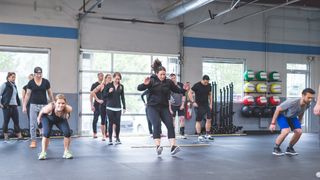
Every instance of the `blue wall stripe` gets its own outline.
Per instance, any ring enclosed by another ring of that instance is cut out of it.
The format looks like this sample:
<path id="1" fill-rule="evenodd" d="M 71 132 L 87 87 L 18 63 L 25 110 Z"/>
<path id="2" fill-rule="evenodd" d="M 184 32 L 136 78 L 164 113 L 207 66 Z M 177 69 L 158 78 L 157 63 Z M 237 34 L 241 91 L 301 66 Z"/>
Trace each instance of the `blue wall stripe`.
<path id="1" fill-rule="evenodd" d="M 78 38 L 78 29 L 76 28 L 58 27 L 50 26 L 36 25 L 22 24 L 4 23 L 0 23 L 0 34 L 18 35 L 29 36 L 35 36 L 44 37 L 55 38 L 76 39 Z"/>
<path id="2" fill-rule="evenodd" d="M 282 53 L 301 54 L 305 54 L 320 55 L 320 47 L 315 46 L 295 45 L 288 44 L 268 43 L 258 42 L 242 41 L 234 40 L 212 39 L 202 38 L 190 37 L 184 37 L 184 47 L 211 48 L 224 49 L 233 50 L 254 51 L 269 52 Z"/>

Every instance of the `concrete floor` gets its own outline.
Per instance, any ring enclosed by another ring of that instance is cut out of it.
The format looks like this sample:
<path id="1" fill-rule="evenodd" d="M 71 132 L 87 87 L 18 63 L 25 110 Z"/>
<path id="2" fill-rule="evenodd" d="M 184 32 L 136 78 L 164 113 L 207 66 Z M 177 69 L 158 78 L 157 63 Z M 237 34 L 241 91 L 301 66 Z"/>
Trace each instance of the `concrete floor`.
<path id="1" fill-rule="evenodd" d="M 154 143 L 150 137 L 122 137 L 121 139 L 123 144 L 115 146 L 109 146 L 99 138 L 93 139 L 88 137 L 74 138 L 71 147 L 75 159 L 69 160 L 62 159 L 63 149 L 62 139 L 52 139 L 49 148 L 47 160 L 41 161 L 37 160 L 38 153 L 40 152 L 40 146 L 35 149 L 28 148 L 29 142 L 20 141 L 13 143 L 5 143 L 0 140 L 0 157 L 1 161 L 0 174 L 0 180 L 16 180 L 20 179 L 27 180 L 83 180 L 87 179 L 91 180 L 100 179 L 130 180 L 134 179 L 145 180 L 201 180 L 206 179 L 229 180 L 237 179 L 244 180 L 281 180 L 285 179 L 296 180 L 308 180 L 317 179 L 315 173 L 320 170 L 320 147 L 318 134 L 303 134 L 301 140 L 295 147 L 296 151 L 300 153 L 298 156 L 286 156 L 276 157 L 271 154 L 276 135 L 215 137 L 215 141 L 204 146 L 196 147 L 182 147 L 182 151 L 173 157 L 170 154 L 170 149 L 165 147 L 163 153 L 160 157 L 157 156 L 154 148 L 150 146 Z M 197 145 L 196 137 L 190 137 L 186 140 L 179 139 L 177 144 L 189 144 Z M 167 139 L 163 137 L 163 144 L 168 145 Z M 282 147 L 283 151 L 288 143 L 287 140 Z"/>

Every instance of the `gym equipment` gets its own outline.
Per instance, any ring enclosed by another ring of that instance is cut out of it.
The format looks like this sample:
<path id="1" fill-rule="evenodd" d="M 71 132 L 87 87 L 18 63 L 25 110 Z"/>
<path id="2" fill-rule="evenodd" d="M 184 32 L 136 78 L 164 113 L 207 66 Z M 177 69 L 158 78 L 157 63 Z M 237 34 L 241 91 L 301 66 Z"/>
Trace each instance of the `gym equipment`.
<path id="1" fill-rule="evenodd" d="M 244 92 L 247 93 L 255 92 L 255 85 L 254 84 L 250 82 L 246 82 L 244 86 Z"/>
<path id="2" fill-rule="evenodd" d="M 252 117 L 253 111 L 252 107 L 248 106 L 243 106 L 241 109 L 241 114 L 246 117 Z"/>
<path id="3" fill-rule="evenodd" d="M 253 113 L 252 111 L 254 117 L 258 117 L 258 118 L 262 117 L 263 113 L 263 112 L 262 108 L 258 107 L 254 107 L 253 109 Z"/>
<path id="4" fill-rule="evenodd" d="M 253 96 L 244 96 L 243 101 L 242 100 L 243 105 L 244 105 L 248 106 L 254 104 L 254 100 Z"/>
<path id="5" fill-rule="evenodd" d="M 281 101 L 279 96 L 273 96 L 269 97 L 269 104 L 273 106 L 275 106 L 279 105 Z"/>
<path id="6" fill-rule="evenodd" d="M 270 86 L 270 92 L 273 93 L 281 93 L 282 91 L 281 85 L 277 83 L 272 83 Z"/>
<path id="7" fill-rule="evenodd" d="M 254 72 L 252 70 L 248 70 L 244 72 L 244 78 L 246 81 L 250 81 L 254 80 Z"/>
<path id="8" fill-rule="evenodd" d="M 267 92 L 267 85 L 264 83 L 258 83 L 256 86 L 256 91 L 260 93 L 263 93 Z"/>
<path id="9" fill-rule="evenodd" d="M 272 109 L 271 107 L 265 107 L 263 110 L 263 117 L 269 118 L 267 117 L 272 117 L 273 114 Z"/>
<path id="10" fill-rule="evenodd" d="M 234 126 L 233 123 L 233 116 L 235 112 L 233 112 L 233 93 L 234 91 L 233 86 L 233 82 L 219 90 L 220 92 L 220 101 L 218 104 L 217 100 L 217 85 L 215 81 L 213 84 L 212 82 L 212 93 L 213 97 L 212 104 L 212 117 L 213 121 L 212 130 L 214 133 L 221 134 L 231 134 L 242 129 L 242 127 L 240 126 Z M 219 112 L 218 110 L 218 106 L 219 104 Z"/>
<path id="11" fill-rule="evenodd" d="M 256 104 L 260 106 L 264 106 L 267 105 L 268 102 L 266 97 L 264 96 L 260 96 L 256 98 Z"/>
<path id="12" fill-rule="evenodd" d="M 273 71 L 269 73 L 269 80 L 272 81 L 279 81 L 280 79 L 280 73 L 276 72 L 277 71 Z"/>
<path id="13" fill-rule="evenodd" d="M 261 71 L 257 72 L 255 77 L 256 77 L 257 80 L 262 81 L 266 81 L 267 79 L 267 73 L 264 71 Z"/>

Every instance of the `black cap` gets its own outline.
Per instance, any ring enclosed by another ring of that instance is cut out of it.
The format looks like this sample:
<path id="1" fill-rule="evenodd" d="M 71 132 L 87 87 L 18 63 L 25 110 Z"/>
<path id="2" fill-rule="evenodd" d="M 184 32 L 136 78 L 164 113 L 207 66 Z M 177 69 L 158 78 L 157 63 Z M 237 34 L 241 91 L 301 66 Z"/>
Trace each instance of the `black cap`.
<path id="1" fill-rule="evenodd" d="M 42 68 L 40 67 L 35 67 L 34 69 L 34 73 L 42 73 Z"/>
<path id="2" fill-rule="evenodd" d="M 202 79 L 203 80 L 208 80 L 209 82 L 210 79 L 208 75 L 204 75 Z"/>

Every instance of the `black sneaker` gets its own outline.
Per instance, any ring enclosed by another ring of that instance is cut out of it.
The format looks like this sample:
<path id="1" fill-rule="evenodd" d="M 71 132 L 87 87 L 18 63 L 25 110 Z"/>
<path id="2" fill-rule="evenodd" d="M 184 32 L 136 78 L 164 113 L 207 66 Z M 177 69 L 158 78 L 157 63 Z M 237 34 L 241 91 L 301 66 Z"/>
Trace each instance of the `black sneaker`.
<path id="1" fill-rule="evenodd" d="M 113 145 L 113 142 L 111 141 L 109 141 L 108 145 Z"/>
<path id="2" fill-rule="evenodd" d="M 174 155 L 180 151 L 182 149 L 178 146 L 172 146 L 171 151 L 171 155 Z"/>
<path id="3" fill-rule="evenodd" d="M 122 144 L 120 140 L 121 139 L 116 139 L 115 144 L 115 145 Z"/>
<path id="4" fill-rule="evenodd" d="M 163 151 L 163 147 L 159 146 L 156 148 L 157 155 L 161 155 L 162 151 Z"/>
<path id="5" fill-rule="evenodd" d="M 280 156 L 284 155 L 284 153 L 282 151 L 280 147 L 274 147 L 274 149 L 272 153 L 273 155 Z"/>
<path id="6" fill-rule="evenodd" d="M 298 154 L 294 149 L 293 147 L 289 148 L 291 147 L 287 147 L 285 154 L 295 156 L 293 155 L 298 155 Z"/>

